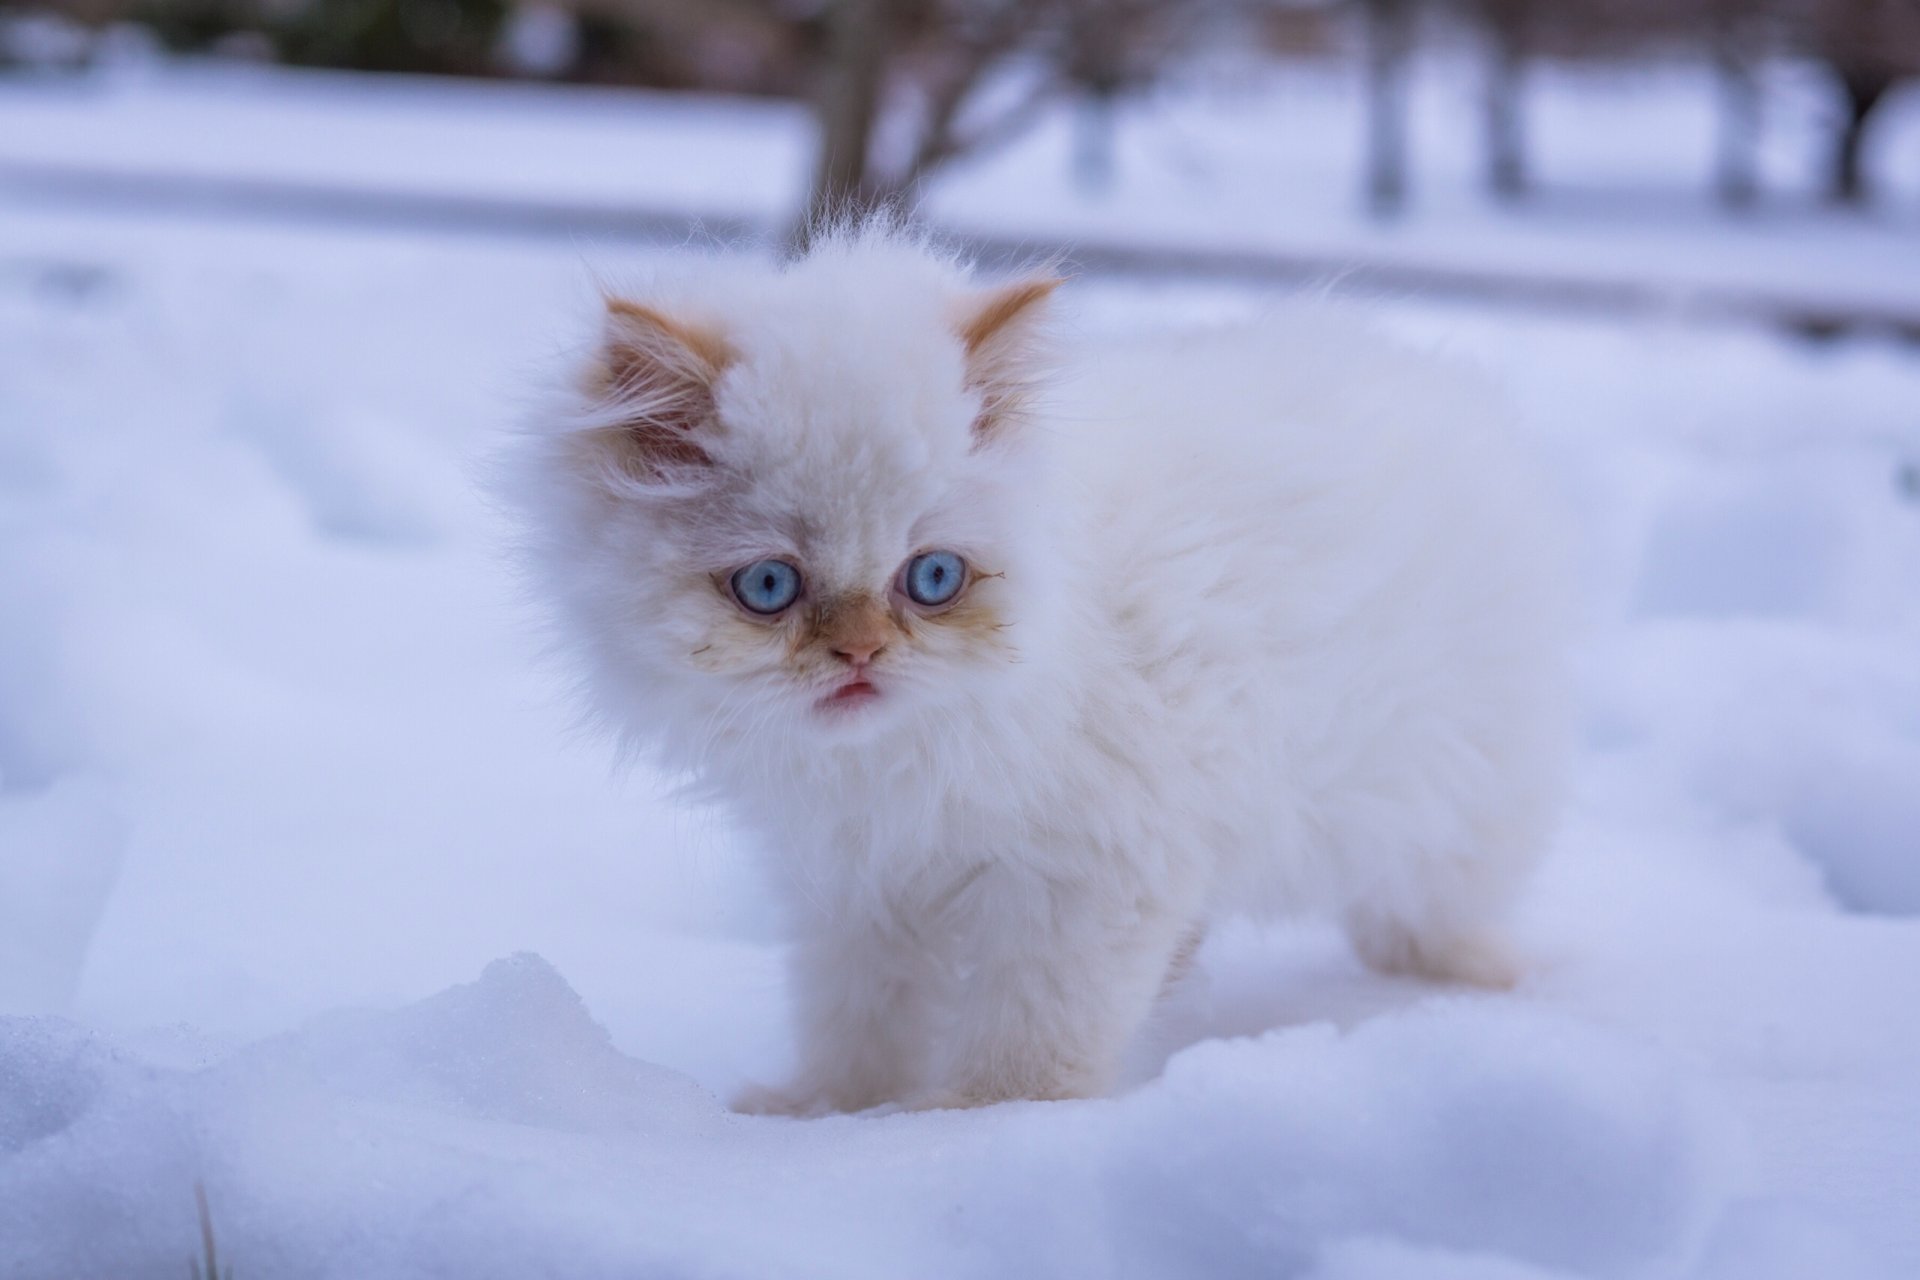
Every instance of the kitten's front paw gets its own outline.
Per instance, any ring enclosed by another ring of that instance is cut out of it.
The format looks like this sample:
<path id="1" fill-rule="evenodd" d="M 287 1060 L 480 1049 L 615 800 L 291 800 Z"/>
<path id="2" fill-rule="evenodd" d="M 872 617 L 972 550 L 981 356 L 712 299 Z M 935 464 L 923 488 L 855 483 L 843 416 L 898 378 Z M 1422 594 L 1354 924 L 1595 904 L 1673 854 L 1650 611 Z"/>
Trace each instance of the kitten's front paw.
<path id="1" fill-rule="evenodd" d="M 920 1095 L 910 1100 L 906 1105 L 906 1110 L 918 1112 L 974 1109 L 995 1104 L 1006 1099 L 991 1098 L 955 1090 L 939 1090 Z"/>
<path id="2" fill-rule="evenodd" d="M 975 1082 L 928 1092 L 917 1097 L 907 1104 L 909 1110 L 919 1111 L 976 1109 L 1015 1101 L 1062 1101 L 1087 1099 L 1103 1096 L 1104 1091 L 1090 1081 L 1079 1082 L 1021 1083 L 1010 1081 L 993 1081 Z"/>
<path id="3" fill-rule="evenodd" d="M 742 1088 L 731 1101 L 731 1109 L 738 1114 L 805 1118 L 860 1112 L 892 1103 L 894 1098 L 877 1094 L 857 1093 L 841 1089 L 797 1083 L 786 1087 L 779 1087 L 750 1084 Z"/>
<path id="4" fill-rule="evenodd" d="M 824 1114 L 829 1110 L 817 1094 L 796 1089 L 750 1084 L 736 1093 L 730 1103 L 731 1110 L 739 1114 L 762 1116 L 806 1117 Z"/>

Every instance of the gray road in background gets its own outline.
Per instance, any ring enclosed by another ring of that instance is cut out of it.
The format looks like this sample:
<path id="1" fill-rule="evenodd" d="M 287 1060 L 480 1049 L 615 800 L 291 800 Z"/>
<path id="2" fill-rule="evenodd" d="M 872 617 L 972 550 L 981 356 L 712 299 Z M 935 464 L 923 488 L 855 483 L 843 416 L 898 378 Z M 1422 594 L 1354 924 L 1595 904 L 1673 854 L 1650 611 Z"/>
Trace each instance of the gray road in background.
<path id="1" fill-rule="evenodd" d="M 1920 345 L 1920 307 L 1869 306 L 1756 291 L 1512 272 L 1341 256 L 1124 243 L 1094 239 L 1009 238 L 956 232 L 951 237 L 989 266 L 1055 260 L 1081 272 L 1109 275 L 1292 284 L 1599 316 L 1763 327 L 1810 339 L 1881 333 Z M 727 214 L 389 190 L 226 177 L 0 162 L 0 197 L 24 204 L 52 204 L 126 213 L 295 222 L 329 226 L 657 245 L 702 242 L 766 244 L 783 229 Z"/>

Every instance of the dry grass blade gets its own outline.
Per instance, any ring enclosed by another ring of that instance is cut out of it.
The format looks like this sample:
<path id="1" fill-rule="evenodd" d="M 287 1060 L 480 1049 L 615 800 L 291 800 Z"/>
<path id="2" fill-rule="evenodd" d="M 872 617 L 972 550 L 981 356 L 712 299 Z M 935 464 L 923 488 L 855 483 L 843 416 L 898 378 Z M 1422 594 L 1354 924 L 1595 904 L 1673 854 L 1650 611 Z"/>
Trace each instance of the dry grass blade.
<path id="1" fill-rule="evenodd" d="M 202 1257 L 190 1260 L 190 1276 L 195 1280 L 232 1280 L 233 1273 L 230 1266 L 223 1271 L 219 1268 L 215 1233 L 207 1195 L 203 1183 L 197 1180 L 194 1186 L 202 1243 Z"/>

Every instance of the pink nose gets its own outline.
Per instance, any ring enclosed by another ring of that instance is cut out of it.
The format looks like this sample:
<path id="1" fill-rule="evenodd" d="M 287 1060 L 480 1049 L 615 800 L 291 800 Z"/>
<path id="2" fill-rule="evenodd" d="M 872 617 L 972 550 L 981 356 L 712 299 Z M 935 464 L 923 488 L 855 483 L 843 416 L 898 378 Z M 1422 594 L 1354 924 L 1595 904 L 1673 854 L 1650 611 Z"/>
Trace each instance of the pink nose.
<path id="1" fill-rule="evenodd" d="M 833 649 L 834 655 L 857 667 L 866 665 L 885 648 L 882 639 L 844 639 L 838 642 Z"/>

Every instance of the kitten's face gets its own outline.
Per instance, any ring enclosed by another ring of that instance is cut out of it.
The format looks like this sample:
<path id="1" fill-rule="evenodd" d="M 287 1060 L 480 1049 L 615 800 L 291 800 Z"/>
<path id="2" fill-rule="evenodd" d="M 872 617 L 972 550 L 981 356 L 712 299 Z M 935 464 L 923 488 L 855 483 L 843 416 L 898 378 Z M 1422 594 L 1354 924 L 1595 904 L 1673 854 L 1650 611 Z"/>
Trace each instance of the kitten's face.
<path id="1" fill-rule="evenodd" d="M 883 310 L 822 317 L 771 311 L 745 334 L 668 319 L 659 312 L 617 303 L 605 371 L 611 389 L 649 407 L 638 429 L 628 420 L 611 440 L 628 483 L 612 500 L 608 592 L 625 599 L 610 615 L 631 629 L 618 648 L 649 669 L 652 684 L 698 723 L 696 752 L 742 737 L 786 736 L 797 744 L 871 742 L 894 726 L 1007 696 L 1025 645 L 1036 641 L 1046 584 L 1036 459 L 1014 439 L 1017 386 L 994 386 L 986 360 L 1050 286 L 1029 285 L 971 300 L 971 313 L 993 307 L 990 329 L 970 328 L 950 297 L 918 314 Z"/>
<path id="2" fill-rule="evenodd" d="M 976 695 L 1019 656 L 1015 634 L 1020 602 L 1008 575 L 1027 569 L 995 521 L 1000 504 L 987 468 L 965 468 L 943 482 L 901 459 L 868 458 L 807 483 L 789 474 L 758 475 L 673 513 L 679 528 L 665 532 L 672 553 L 635 569 L 667 578 L 688 678 L 714 687 L 730 714 L 761 724 L 844 739 L 867 736 L 902 717 Z"/>

